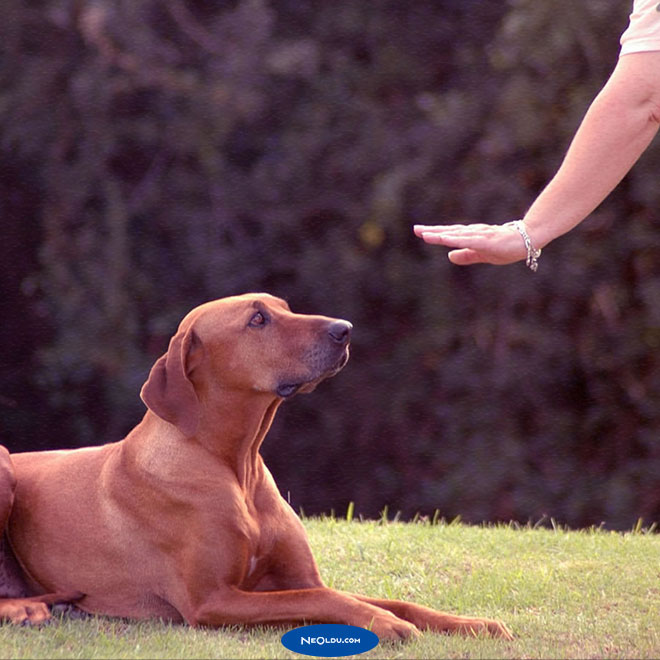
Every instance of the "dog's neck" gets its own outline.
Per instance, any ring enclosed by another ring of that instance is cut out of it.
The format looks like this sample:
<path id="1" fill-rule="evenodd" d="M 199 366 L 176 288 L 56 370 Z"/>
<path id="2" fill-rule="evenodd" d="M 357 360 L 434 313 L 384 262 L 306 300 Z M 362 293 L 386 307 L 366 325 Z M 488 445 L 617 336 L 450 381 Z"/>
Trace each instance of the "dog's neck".
<path id="1" fill-rule="evenodd" d="M 208 456 L 201 462 L 211 468 L 219 463 L 233 472 L 240 487 L 245 490 L 254 490 L 264 476 L 264 466 L 259 450 L 282 400 L 271 395 L 256 396 L 252 393 L 226 392 L 215 398 L 215 406 L 203 406 L 204 413 L 194 437 L 187 438 L 174 426 L 149 411 L 135 430 L 141 427 L 142 433 L 130 433 L 125 442 L 141 455 L 140 461 L 148 471 L 167 472 L 181 470 L 188 451 L 203 450 Z M 148 443 L 143 442 L 145 438 L 149 439 Z"/>
<path id="2" fill-rule="evenodd" d="M 241 487 L 247 489 L 256 483 L 263 474 L 263 461 L 259 452 L 262 443 L 271 426 L 272 422 L 282 400 L 271 395 L 255 396 L 253 392 L 248 395 L 238 392 L 229 392 L 218 398 L 215 406 L 204 406 L 205 413 L 193 440 L 201 444 L 234 472 Z"/>

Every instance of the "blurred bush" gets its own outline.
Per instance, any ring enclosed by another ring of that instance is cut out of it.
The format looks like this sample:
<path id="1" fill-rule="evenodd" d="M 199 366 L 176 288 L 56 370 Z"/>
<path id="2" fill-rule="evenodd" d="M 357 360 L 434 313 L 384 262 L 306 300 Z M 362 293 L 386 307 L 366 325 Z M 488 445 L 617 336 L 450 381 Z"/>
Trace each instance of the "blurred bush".
<path id="1" fill-rule="evenodd" d="M 475 520 L 536 520 L 545 514 L 572 525 L 631 526 L 637 518 L 660 520 L 660 243 L 657 224 L 659 150 L 652 148 L 612 197 L 581 227 L 546 250 L 536 276 L 523 266 L 451 268 L 441 250 L 425 246 L 412 236 L 411 224 L 472 220 L 500 222 L 519 217 L 558 165 L 585 109 L 614 66 L 628 7 L 616 0 L 493 3 L 485 0 L 378 1 L 260 0 L 116 0 L 6 0 L 0 29 L 0 175 L 2 324 L 0 378 L 1 440 L 13 450 L 79 446 L 118 440 L 143 414 L 138 389 L 182 316 L 201 301 L 251 290 L 266 290 L 288 299 L 294 310 L 346 317 L 356 325 L 352 361 L 340 376 L 283 408 L 263 450 L 285 496 L 308 513 L 344 509 L 351 500 L 364 515 L 376 516 L 382 508 Z"/>

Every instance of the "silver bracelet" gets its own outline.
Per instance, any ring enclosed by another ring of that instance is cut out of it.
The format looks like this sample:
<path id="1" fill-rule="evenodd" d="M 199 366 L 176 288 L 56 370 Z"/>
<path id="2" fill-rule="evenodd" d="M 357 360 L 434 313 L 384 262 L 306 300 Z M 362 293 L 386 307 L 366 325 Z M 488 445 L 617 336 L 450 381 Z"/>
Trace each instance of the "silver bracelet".
<path id="1" fill-rule="evenodd" d="M 519 219 L 505 224 L 515 227 L 515 228 L 520 234 L 524 242 L 527 251 L 526 266 L 535 273 L 538 268 L 538 258 L 540 257 L 542 250 L 534 248 L 530 238 L 526 230 L 523 220 Z"/>

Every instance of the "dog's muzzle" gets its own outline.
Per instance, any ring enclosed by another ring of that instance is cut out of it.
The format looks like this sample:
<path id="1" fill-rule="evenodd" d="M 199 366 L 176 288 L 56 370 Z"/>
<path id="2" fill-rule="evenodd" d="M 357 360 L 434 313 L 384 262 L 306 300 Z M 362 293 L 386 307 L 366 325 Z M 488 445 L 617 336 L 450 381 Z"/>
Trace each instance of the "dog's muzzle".
<path id="1" fill-rule="evenodd" d="M 328 325 L 327 332 L 322 339 L 314 344 L 302 359 L 309 369 L 309 374 L 301 379 L 286 379 L 279 384 L 276 390 L 277 395 L 286 399 L 299 392 L 311 392 L 320 381 L 335 375 L 345 366 L 349 358 L 349 348 L 351 333 L 353 327 L 350 322 L 343 320 L 335 320 Z"/>

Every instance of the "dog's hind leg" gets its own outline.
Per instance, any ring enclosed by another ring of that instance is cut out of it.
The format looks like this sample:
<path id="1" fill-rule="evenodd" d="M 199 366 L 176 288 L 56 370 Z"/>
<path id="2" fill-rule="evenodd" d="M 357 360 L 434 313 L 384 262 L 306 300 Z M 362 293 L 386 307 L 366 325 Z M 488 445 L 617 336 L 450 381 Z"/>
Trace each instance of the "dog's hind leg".
<path id="1" fill-rule="evenodd" d="M 16 486 L 16 479 L 10 455 L 6 448 L 0 445 L 0 621 L 8 620 L 16 624 L 39 624 L 51 618 L 48 605 L 63 602 L 71 602 L 80 599 L 83 594 L 49 594 L 30 596 L 19 565 L 13 554 L 6 535 L 6 527 L 11 514 Z"/>
<path id="2" fill-rule="evenodd" d="M 12 462 L 9 453 L 5 447 L 0 444 L 0 530 L 4 531 L 6 527 L 13 504 L 16 485 L 16 478 Z"/>

